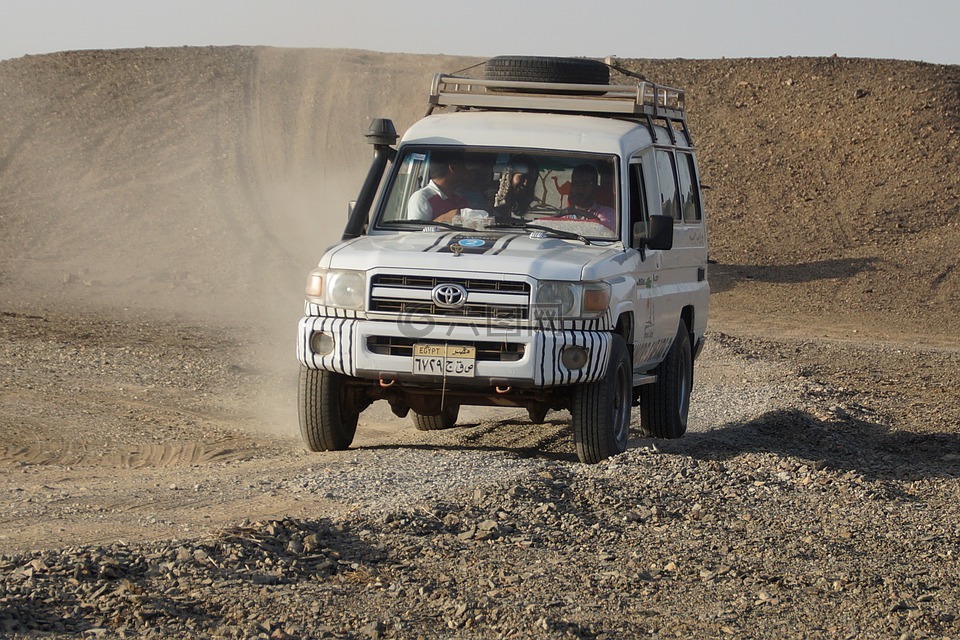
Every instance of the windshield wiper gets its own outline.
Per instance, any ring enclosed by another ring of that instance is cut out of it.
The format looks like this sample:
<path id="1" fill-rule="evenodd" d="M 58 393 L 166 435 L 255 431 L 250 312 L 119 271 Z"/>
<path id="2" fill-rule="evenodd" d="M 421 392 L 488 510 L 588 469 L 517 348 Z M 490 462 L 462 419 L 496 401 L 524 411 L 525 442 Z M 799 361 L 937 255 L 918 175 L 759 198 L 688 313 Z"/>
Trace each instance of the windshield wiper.
<path id="1" fill-rule="evenodd" d="M 492 225 L 487 228 L 515 228 L 520 229 L 542 231 L 562 239 L 573 239 L 581 241 L 587 245 L 592 245 L 591 241 L 584 236 L 573 232 L 553 228 L 547 226 L 523 222 L 513 222 L 509 223 L 500 223 Z"/>
<path id="2" fill-rule="evenodd" d="M 468 231 L 474 231 L 476 230 L 460 225 L 455 225 L 451 223 L 436 221 L 432 221 L 416 219 L 397 219 L 393 220 L 383 221 L 379 224 L 383 226 L 404 225 L 402 224 L 413 225 L 423 227 L 427 227 L 438 226 L 446 229 Z"/>

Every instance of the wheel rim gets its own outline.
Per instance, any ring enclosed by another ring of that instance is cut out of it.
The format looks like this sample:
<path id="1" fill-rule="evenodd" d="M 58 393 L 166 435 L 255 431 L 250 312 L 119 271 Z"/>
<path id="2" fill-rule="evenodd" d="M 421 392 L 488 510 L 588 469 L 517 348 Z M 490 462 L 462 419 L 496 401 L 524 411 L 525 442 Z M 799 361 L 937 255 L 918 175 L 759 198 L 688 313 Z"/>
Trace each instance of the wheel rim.
<path id="1" fill-rule="evenodd" d="M 627 368 L 625 363 L 621 363 L 617 369 L 614 387 L 612 424 L 612 433 L 617 452 L 625 451 L 629 435 L 632 382 L 628 376 Z"/>

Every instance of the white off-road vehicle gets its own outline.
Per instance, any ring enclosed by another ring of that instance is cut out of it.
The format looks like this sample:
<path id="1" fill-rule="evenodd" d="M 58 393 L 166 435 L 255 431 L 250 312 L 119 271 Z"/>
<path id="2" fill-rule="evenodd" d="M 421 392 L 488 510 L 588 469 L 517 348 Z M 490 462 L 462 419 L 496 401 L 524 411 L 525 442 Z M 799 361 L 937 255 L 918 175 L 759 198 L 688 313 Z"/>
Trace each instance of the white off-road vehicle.
<path id="1" fill-rule="evenodd" d="M 452 428 L 462 405 L 525 407 L 532 423 L 542 423 L 549 410 L 569 409 L 577 455 L 591 464 L 626 450 L 633 406 L 639 406 L 640 430 L 646 437 L 677 438 L 685 433 L 693 379 L 693 363 L 702 348 L 708 313 L 707 240 L 697 160 L 684 112 L 684 91 L 643 80 L 613 86 L 605 62 L 577 59 L 503 56 L 486 61 L 482 78 L 439 74 L 433 80 L 428 115 L 410 127 L 395 149 L 397 135 L 390 120 L 375 120 L 367 137 L 375 148 L 372 166 L 348 219 L 342 242 L 328 250 L 309 276 L 298 340 L 300 429 L 309 450 L 343 450 L 351 445 L 361 412 L 375 400 L 386 400 L 399 417 L 411 413 L 418 430 Z"/>

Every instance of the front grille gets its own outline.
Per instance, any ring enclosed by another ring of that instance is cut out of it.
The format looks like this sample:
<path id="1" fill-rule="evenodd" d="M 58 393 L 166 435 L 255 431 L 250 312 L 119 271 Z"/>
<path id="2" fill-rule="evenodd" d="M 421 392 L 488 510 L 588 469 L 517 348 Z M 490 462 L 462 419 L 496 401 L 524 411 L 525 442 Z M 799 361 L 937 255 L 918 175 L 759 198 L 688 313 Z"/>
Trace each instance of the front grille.
<path id="1" fill-rule="evenodd" d="M 371 306 L 371 310 L 381 312 L 415 316 L 432 315 L 451 317 L 478 318 L 486 318 L 500 320 L 527 319 L 526 308 L 485 305 L 472 305 L 468 304 L 458 309 L 451 309 L 441 308 L 431 303 L 427 304 L 409 301 L 391 300 L 383 300 Z"/>
<path id="2" fill-rule="evenodd" d="M 367 349 L 375 354 L 405 357 L 412 357 L 414 344 L 447 344 L 449 341 L 380 336 L 372 336 L 367 338 Z M 469 342 L 469 346 L 476 347 L 476 361 L 505 362 L 515 362 L 520 360 L 523 356 L 525 349 L 523 344 L 518 343 L 487 341 Z"/>
<path id="3" fill-rule="evenodd" d="M 522 281 L 513 281 L 409 275 L 379 274 L 371 277 L 371 295 L 369 312 L 419 316 L 435 316 L 451 318 L 472 318 L 498 320 L 524 320 L 529 318 L 530 294 L 530 284 Z M 456 284 L 467 290 L 467 302 L 464 306 L 452 309 L 438 306 L 431 301 L 430 293 L 439 284 Z"/>

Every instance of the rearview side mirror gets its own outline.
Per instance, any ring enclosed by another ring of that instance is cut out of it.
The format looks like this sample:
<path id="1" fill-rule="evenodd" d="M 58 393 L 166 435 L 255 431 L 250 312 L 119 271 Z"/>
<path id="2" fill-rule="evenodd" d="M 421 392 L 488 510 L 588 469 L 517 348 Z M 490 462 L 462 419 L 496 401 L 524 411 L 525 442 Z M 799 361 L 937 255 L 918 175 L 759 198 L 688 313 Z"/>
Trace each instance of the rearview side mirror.
<path id="1" fill-rule="evenodd" d="M 658 215 L 651 215 L 649 221 L 649 236 L 647 240 L 647 246 L 652 249 L 663 250 L 670 250 L 673 246 L 673 234 L 674 220 L 672 216 Z"/>
<path id="2" fill-rule="evenodd" d="M 643 223 L 639 222 L 634 225 L 634 245 L 642 249 L 668 250 L 672 249 L 673 243 L 673 232 L 674 220 L 671 216 L 659 215 L 652 215 L 649 219 L 649 235 L 643 236 Z"/>

